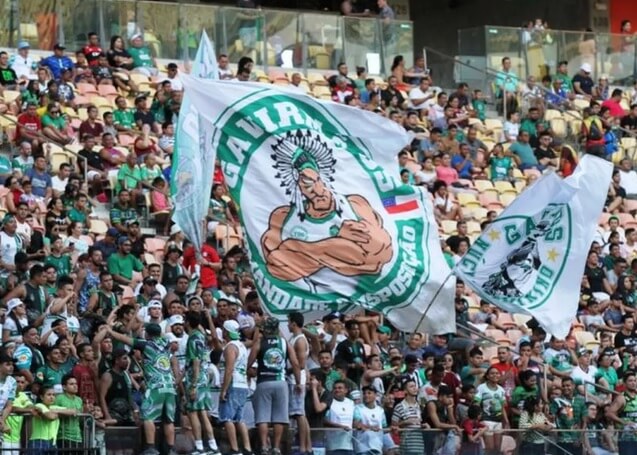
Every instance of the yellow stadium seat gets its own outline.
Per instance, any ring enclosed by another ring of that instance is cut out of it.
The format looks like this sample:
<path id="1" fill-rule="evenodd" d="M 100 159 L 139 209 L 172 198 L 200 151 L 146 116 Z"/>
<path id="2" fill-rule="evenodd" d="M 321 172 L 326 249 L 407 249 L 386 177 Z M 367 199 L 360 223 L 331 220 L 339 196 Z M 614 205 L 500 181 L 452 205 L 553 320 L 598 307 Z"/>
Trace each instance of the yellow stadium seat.
<path id="1" fill-rule="evenodd" d="M 467 224 L 467 230 L 468 234 L 480 234 L 481 232 L 480 224 L 478 222 L 474 221 L 468 221 Z"/>
<path id="2" fill-rule="evenodd" d="M 476 179 L 474 183 L 475 186 L 477 190 L 481 192 L 486 190 L 491 189 L 495 186 L 494 185 L 491 181 L 488 180 Z"/>
<path id="3" fill-rule="evenodd" d="M 441 222 L 441 226 L 443 230 L 443 232 L 447 235 L 452 235 L 457 233 L 457 223 L 456 221 L 448 220 L 442 220 Z"/>
<path id="4" fill-rule="evenodd" d="M 474 205 L 479 205 L 479 203 L 477 197 L 472 193 L 459 193 L 456 195 L 458 202 L 459 202 L 461 206 Z"/>
<path id="5" fill-rule="evenodd" d="M 500 195 L 500 201 L 506 208 L 517 196 L 517 194 L 505 193 L 504 193 Z"/>
<path id="6" fill-rule="evenodd" d="M 512 191 L 516 191 L 515 190 L 511 183 L 507 181 L 497 181 L 493 183 L 496 189 L 499 193 L 503 193 Z"/>
<path id="7" fill-rule="evenodd" d="M 108 226 L 105 221 L 104 221 L 100 219 L 91 219 L 90 227 L 89 231 L 94 234 L 99 235 L 103 235 L 107 232 Z"/>

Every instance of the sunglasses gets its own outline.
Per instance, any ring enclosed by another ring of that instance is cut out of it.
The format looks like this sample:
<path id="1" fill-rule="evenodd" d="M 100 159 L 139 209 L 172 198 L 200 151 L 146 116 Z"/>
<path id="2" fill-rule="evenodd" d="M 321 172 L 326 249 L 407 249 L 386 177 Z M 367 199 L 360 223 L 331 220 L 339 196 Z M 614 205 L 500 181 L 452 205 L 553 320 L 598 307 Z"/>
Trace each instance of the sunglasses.
<path id="1" fill-rule="evenodd" d="M 61 112 L 59 111 L 50 111 L 50 114 L 58 114 Z"/>

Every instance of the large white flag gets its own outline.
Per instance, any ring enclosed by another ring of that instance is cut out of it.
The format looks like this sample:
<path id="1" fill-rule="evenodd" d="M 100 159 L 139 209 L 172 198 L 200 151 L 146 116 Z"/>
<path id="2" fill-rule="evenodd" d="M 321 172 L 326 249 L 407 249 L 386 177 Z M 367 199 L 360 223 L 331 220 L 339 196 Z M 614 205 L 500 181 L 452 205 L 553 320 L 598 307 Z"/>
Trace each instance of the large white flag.
<path id="1" fill-rule="evenodd" d="M 605 200 L 612 173 L 612 163 L 586 154 L 582 159 L 573 175 L 563 180 L 554 173 L 546 174 L 511 203 L 475 242 L 456 267 L 455 273 L 482 298 L 510 312 L 530 314 L 536 318 L 549 333 L 561 338 L 566 336 L 576 315 L 581 281 L 587 256 Z"/>
<path id="2" fill-rule="evenodd" d="M 186 236 L 200 252 L 203 236 L 204 219 L 208 211 L 210 195 L 214 170 L 214 151 L 210 146 L 210 132 L 209 125 L 202 121 L 194 107 L 190 96 L 187 92 L 183 98 L 177 126 L 171 172 L 171 194 L 174 204 L 173 221 L 180 226 Z M 214 48 L 205 31 L 203 31 L 196 56 L 192 68 L 192 74 L 198 77 L 210 79 L 219 79 L 219 73 Z"/>
<path id="3" fill-rule="evenodd" d="M 432 206 L 426 194 L 418 188 L 401 184 L 396 155 L 411 139 L 402 127 L 376 114 L 329 102 L 322 102 L 302 94 L 260 84 L 204 80 L 184 77 L 186 91 L 199 113 L 213 126 L 212 149 L 216 150 L 231 195 L 241 208 L 241 218 L 257 289 L 269 313 L 281 316 L 296 309 L 305 312 L 333 310 L 347 311 L 356 305 L 383 313 L 401 330 L 413 331 L 434 294 L 450 274 L 441 251 Z M 447 281 L 419 329 L 436 333 L 455 332 L 454 283 L 452 279 Z"/>

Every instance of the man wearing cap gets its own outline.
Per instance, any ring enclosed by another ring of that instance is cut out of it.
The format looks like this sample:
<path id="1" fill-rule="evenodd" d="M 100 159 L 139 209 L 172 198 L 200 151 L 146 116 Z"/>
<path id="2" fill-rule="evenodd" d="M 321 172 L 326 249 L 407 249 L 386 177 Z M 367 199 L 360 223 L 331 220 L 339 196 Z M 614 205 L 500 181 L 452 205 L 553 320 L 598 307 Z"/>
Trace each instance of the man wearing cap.
<path id="1" fill-rule="evenodd" d="M 113 254 L 117 252 L 117 246 L 116 242 L 119 235 L 118 229 L 111 227 L 106 231 L 104 238 L 95 242 L 94 247 L 102 252 L 102 256 L 106 261 Z"/>
<path id="2" fill-rule="evenodd" d="M 145 324 L 146 340 L 135 339 L 114 331 L 109 327 L 108 332 L 114 339 L 141 351 L 143 358 L 142 366 L 147 387 L 143 399 L 141 409 L 146 445 L 143 455 L 160 455 L 155 448 L 155 421 L 161 419 L 164 425 L 164 436 L 170 455 L 176 454 L 174 447 L 175 438 L 174 423 L 176 408 L 176 396 L 175 379 L 178 375 L 178 363 L 176 358 L 171 356 L 168 343 L 161 335 L 161 327 L 157 324 Z"/>
<path id="3" fill-rule="evenodd" d="M 592 351 L 584 347 L 580 347 L 577 352 L 578 356 L 578 365 L 572 369 L 571 377 L 577 388 L 577 392 L 591 401 L 595 401 L 597 403 L 602 403 L 596 395 L 597 391 L 595 387 L 597 370 L 595 366 L 591 365 Z"/>
<path id="4" fill-rule="evenodd" d="M 155 281 L 154 290 L 159 293 L 160 298 L 162 299 L 167 296 L 167 291 L 164 285 L 159 282 L 161 278 L 161 265 L 158 263 L 151 263 L 147 265 L 148 273 L 148 277 Z M 142 291 L 143 283 L 140 283 L 134 290 L 135 295 L 139 295 Z"/>
<path id="5" fill-rule="evenodd" d="M 141 261 L 130 253 L 132 245 L 128 237 L 124 236 L 118 239 L 118 252 L 112 255 L 107 261 L 108 271 L 113 275 L 113 279 L 118 283 L 122 285 L 135 287 L 134 286 L 138 283 L 133 281 L 133 272 L 142 272 L 144 266 Z"/>
<path id="6" fill-rule="evenodd" d="M 126 222 L 128 230 L 127 236 L 131 242 L 131 253 L 140 260 L 145 252 L 144 239 L 141 233 L 140 224 L 139 219 L 133 219 Z"/>
<path id="7" fill-rule="evenodd" d="M 156 76 L 158 72 L 157 66 L 152 55 L 149 47 L 144 44 L 142 33 L 136 33 L 131 38 L 131 47 L 128 48 L 128 51 L 133 60 L 133 70 L 142 74 L 148 77 Z"/>
<path id="8" fill-rule="evenodd" d="M 251 350 L 247 364 L 252 365 L 256 359 L 258 363 L 257 374 L 257 385 L 253 397 L 253 402 L 255 410 L 255 419 L 258 429 L 261 446 L 263 454 L 281 455 L 281 444 L 284 428 L 289 423 L 288 404 L 289 399 L 287 384 L 285 380 L 286 366 L 286 361 L 290 360 L 296 381 L 295 392 L 300 393 L 301 375 L 295 351 L 289 347 L 289 343 L 279 335 L 279 322 L 276 318 L 270 317 L 264 322 L 263 329 L 257 328 L 255 335 L 255 342 Z M 268 444 L 268 424 L 273 424 L 273 447 L 271 453 Z"/>
<path id="9" fill-rule="evenodd" d="M 184 328 L 184 323 L 185 321 L 183 316 L 179 314 L 175 314 L 170 317 L 161 323 L 162 328 L 164 333 L 172 336 L 179 346 L 175 354 L 178 361 L 180 373 L 183 375 L 186 365 L 186 356 L 187 344 L 189 337 Z"/>
<path id="10" fill-rule="evenodd" d="M 37 76 L 34 70 L 37 66 L 36 62 L 29 56 L 30 44 L 26 41 L 19 41 L 17 49 L 17 54 L 10 58 L 10 66 L 15 72 L 19 79 L 26 81 L 31 80 L 35 80 Z"/>
<path id="11" fill-rule="evenodd" d="M 136 297 L 137 304 L 141 307 L 145 307 L 158 293 L 156 287 L 158 283 L 156 279 L 151 276 L 146 276 L 143 280 L 140 286 L 139 292 Z"/>
<path id="12" fill-rule="evenodd" d="M 243 409 L 247 401 L 249 393 L 247 374 L 248 358 L 248 352 L 245 346 L 240 340 L 241 335 L 239 324 L 235 321 L 230 319 L 223 322 L 223 338 L 226 343 L 223 352 L 223 358 L 225 365 L 220 395 L 219 412 L 219 420 L 224 423 L 232 455 L 240 454 L 237 431 L 241 436 L 246 452 L 251 452 L 251 446 L 248 431 L 243 418 Z"/>
<path id="13" fill-rule="evenodd" d="M 220 453 L 217 446 L 212 427 L 208 414 L 213 409 L 208 374 L 209 352 L 207 348 L 206 337 L 200 329 L 202 322 L 201 313 L 189 312 L 186 315 L 186 330 L 188 334 L 188 339 L 186 347 L 186 365 L 184 383 L 186 402 L 186 408 L 192 428 L 197 453 L 204 453 L 203 437 L 205 433 L 208 437 L 209 453 L 216 454 Z"/>
<path id="14" fill-rule="evenodd" d="M 40 66 L 48 68 L 53 76 L 53 79 L 60 80 L 64 69 L 68 69 L 72 70 L 74 75 L 75 71 L 74 64 L 70 58 L 64 54 L 65 46 L 59 43 L 56 43 L 53 48 L 54 54 L 40 61 Z"/>
<path id="15" fill-rule="evenodd" d="M 572 80 L 574 92 L 581 97 L 591 100 L 592 96 L 592 90 L 595 84 L 593 80 L 590 75 L 592 70 L 590 63 L 583 63 L 580 67 L 579 72 L 574 76 Z"/>

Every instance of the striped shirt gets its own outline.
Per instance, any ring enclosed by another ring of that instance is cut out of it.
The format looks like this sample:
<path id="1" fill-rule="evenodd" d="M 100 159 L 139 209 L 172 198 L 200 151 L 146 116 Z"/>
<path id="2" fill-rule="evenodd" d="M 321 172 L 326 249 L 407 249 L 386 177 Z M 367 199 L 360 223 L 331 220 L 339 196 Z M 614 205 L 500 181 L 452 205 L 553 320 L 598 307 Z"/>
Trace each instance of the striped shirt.
<path id="1" fill-rule="evenodd" d="M 400 446 L 400 454 L 419 454 L 424 452 L 424 443 L 421 428 L 422 419 L 421 414 L 421 409 L 418 402 L 411 404 L 404 400 L 395 406 L 392 416 L 392 424 L 396 425 L 402 422 L 412 419 L 416 419 L 418 423 L 402 427 Z"/>

